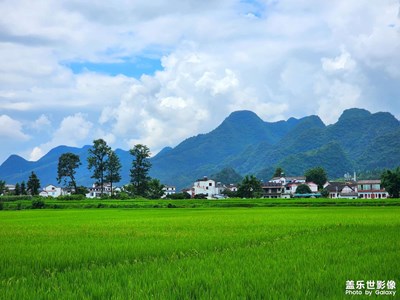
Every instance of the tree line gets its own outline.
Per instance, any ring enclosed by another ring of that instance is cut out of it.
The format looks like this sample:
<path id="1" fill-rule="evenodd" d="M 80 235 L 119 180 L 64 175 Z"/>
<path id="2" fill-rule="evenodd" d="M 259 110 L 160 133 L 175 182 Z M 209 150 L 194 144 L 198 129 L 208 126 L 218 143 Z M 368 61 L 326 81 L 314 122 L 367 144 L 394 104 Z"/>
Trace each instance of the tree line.
<path id="1" fill-rule="evenodd" d="M 160 181 L 149 176 L 149 172 L 152 166 L 149 159 L 151 155 L 150 150 L 146 145 L 138 144 L 130 149 L 130 153 L 133 157 L 130 172 L 130 183 L 124 186 L 124 191 L 130 196 L 139 196 L 153 199 L 160 198 L 163 194 L 163 186 Z M 93 145 L 89 150 L 89 155 L 87 159 L 88 164 L 88 168 L 92 173 L 91 178 L 96 179 L 96 183 L 100 188 L 102 196 L 104 193 L 104 187 L 106 183 L 110 185 L 111 193 L 113 197 L 114 191 L 113 184 L 120 182 L 121 178 L 121 170 L 122 166 L 119 157 L 103 139 L 98 139 L 93 141 Z M 81 165 L 80 157 L 72 153 L 65 153 L 60 156 L 58 164 L 57 174 L 57 179 L 58 183 L 64 182 L 64 185 L 69 186 L 74 193 L 79 193 L 79 188 L 77 185 L 75 176 L 77 168 Z"/>
<path id="2" fill-rule="evenodd" d="M 151 155 L 150 150 L 147 146 L 141 144 L 137 144 L 129 151 L 133 157 L 130 172 L 130 183 L 124 186 L 122 191 L 131 197 L 139 196 L 152 199 L 158 199 L 164 194 L 163 189 L 164 187 L 158 179 L 150 178 L 149 173 L 152 165 L 149 159 Z M 89 150 L 89 155 L 87 159 L 88 165 L 88 169 L 92 171 L 92 178 L 96 180 L 96 184 L 100 186 L 101 194 L 104 195 L 104 187 L 105 183 L 110 184 L 111 194 L 114 194 L 113 184 L 121 181 L 121 170 L 122 166 L 119 158 L 111 148 L 103 139 L 98 139 L 93 141 L 93 145 Z M 57 171 L 57 181 L 70 189 L 71 193 L 78 194 L 85 194 L 88 192 L 86 188 L 78 185 L 75 177 L 76 171 L 82 163 L 79 156 L 71 152 L 63 154 L 59 157 Z M 231 192 L 227 190 L 225 194 L 231 197 L 252 198 L 261 197 L 263 193 L 262 186 L 262 182 L 253 175 L 246 175 L 238 185 L 238 192 Z M 381 184 L 386 190 L 392 198 L 400 198 L 400 166 L 392 170 L 385 170 L 381 175 Z M 37 175 L 32 171 L 27 182 L 23 181 L 15 184 L 14 195 L 38 195 L 40 191 L 40 181 Z M 313 182 L 317 184 L 322 196 L 327 198 L 327 191 L 322 187 L 328 180 L 326 171 L 321 167 L 318 167 L 307 170 L 304 174 L 307 182 Z M 302 194 L 311 193 L 310 188 L 304 184 L 298 186 L 296 193 Z M 284 169 L 277 167 L 272 177 L 280 177 L 284 176 Z M 0 195 L 7 192 L 5 180 L 0 180 Z"/>
<path id="3" fill-rule="evenodd" d="M 130 183 L 123 187 L 123 191 L 127 196 L 134 197 L 139 196 L 152 199 L 159 199 L 164 193 L 163 186 L 158 179 L 150 178 L 149 173 L 152 165 L 149 159 L 151 155 L 150 150 L 146 145 L 138 144 L 130 149 L 130 153 L 133 157 L 130 172 Z M 111 196 L 114 195 L 114 184 L 120 182 L 121 178 L 121 170 L 122 166 L 119 158 L 115 152 L 103 139 L 95 139 L 92 146 L 88 151 L 88 159 L 87 157 L 88 168 L 92 173 L 91 178 L 95 179 L 95 184 L 100 187 L 101 195 L 105 195 L 105 184 L 110 184 Z M 58 160 L 57 171 L 57 182 L 64 185 L 72 194 L 81 194 L 85 195 L 88 191 L 86 187 L 77 185 L 76 174 L 77 170 L 82 164 L 79 155 L 69 152 L 61 155 Z M 39 195 L 41 185 L 38 176 L 32 171 L 27 182 L 15 183 L 14 195 Z M 0 195 L 7 192 L 5 181 L 0 180 Z"/>
<path id="4" fill-rule="evenodd" d="M 13 194 L 18 196 L 21 195 L 37 195 L 39 194 L 40 186 L 40 181 L 36 174 L 32 171 L 29 177 L 27 182 L 23 181 L 20 183 L 16 183 L 15 186 Z M 2 195 L 8 192 L 6 185 L 6 183 L 4 180 L 0 180 L 0 195 Z"/>

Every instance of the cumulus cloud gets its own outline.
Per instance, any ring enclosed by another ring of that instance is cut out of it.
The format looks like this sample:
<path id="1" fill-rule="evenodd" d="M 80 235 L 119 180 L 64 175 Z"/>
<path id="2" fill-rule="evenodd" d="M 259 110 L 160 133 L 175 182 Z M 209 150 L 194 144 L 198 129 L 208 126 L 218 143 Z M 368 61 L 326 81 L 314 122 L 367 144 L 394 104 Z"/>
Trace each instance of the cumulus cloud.
<path id="1" fill-rule="evenodd" d="M 23 132 L 22 123 L 18 121 L 13 119 L 7 115 L 0 115 L 0 139 L 9 140 L 25 141 L 29 139 L 29 136 Z"/>
<path id="2" fill-rule="evenodd" d="M 112 131 L 115 136 L 125 137 L 126 141 L 129 146 L 139 142 L 146 143 L 156 151 L 167 145 L 174 145 L 197 132 L 209 131 L 219 124 L 229 113 L 235 110 L 248 109 L 258 111 L 261 115 L 273 116 L 280 115 L 289 108 L 286 104 L 274 103 L 262 98 L 259 94 L 253 92 L 251 87 L 239 78 L 240 70 L 236 70 L 227 66 L 226 62 L 220 61 L 218 57 L 210 55 L 191 47 L 184 47 L 178 51 L 163 58 L 162 62 L 164 69 L 153 76 L 144 76 L 132 85 L 131 89 L 123 97 L 117 107 L 113 109 L 109 107 L 104 109 L 101 120 L 112 124 Z"/>
<path id="3" fill-rule="evenodd" d="M 50 127 L 51 123 L 51 122 L 47 116 L 43 114 L 39 116 L 39 118 L 34 121 L 32 125 L 31 125 L 34 129 L 39 130 L 45 129 Z"/>
<path id="4" fill-rule="evenodd" d="M 62 121 L 57 129 L 53 134 L 51 140 L 39 146 L 34 147 L 29 156 L 29 159 L 34 161 L 38 159 L 54 147 L 61 145 L 74 146 L 80 146 L 80 142 L 85 141 L 90 135 L 90 131 L 92 128 L 93 124 L 86 120 L 86 116 L 81 113 L 77 113 L 70 116 L 65 117 Z"/>
<path id="5" fill-rule="evenodd" d="M 362 94 L 361 90 L 358 86 L 347 83 L 339 80 L 335 80 L 334 82 L 326 82 L 317 88 L 317 92 L 320 96 L 318 105 L 319 107 L 317 113 L 326 123 L 330 124 L 336 122 L 341 113 L 346 109 L 356 107 L 360 107 Z"/>
<path id="6" fill-rule="evenodd" d="M 354 69 L 356 65 L 355 61 L 351 58 L 351 56 L 348 52 L 343 49 L 342 48 L 342 53 L 338 56 L 334 58 L 330 59 L 331 58 L 325 58 L 325 57 L 321 59 L 322 63 L 322 66 L 324 70 L 329 72 L 342 71 L 350 71 Z"/>
<path id="7" fill-rule="evenodd" d="M 383 0 L 378 2 L 337 0 L 333 3 L 319 0 L 241 1 L 236 0 L 206 1 L 128 1 L 105 2 L 91 1 L 16 1 L 6 0 L 0 2 L 3 19 L 0 29 L 0 108 L 3 114 L 1 122 L 13 122 L 20 140 L 28 138 L 21 124 L 31 124 L 38 134 L 40 128 L 48 128 L 50 135 L 37 135 L 27 143 L 33 158 L 37 158 L 55 145 L 67 143 L 78 146 L 91 143 L 91 139 L 102 137 L 117 147 L 125 148 L 139 142 L 148 144 L 154 152 L 168 145 L 173 146 L 187 137 L 212 130 L 233 110 L 251 109 L 268 121 L 319 113 L 326 123 L 335 122 L 344 108 L 357 106 L 373 110 L 387 110 L 400 117 L 398 82 L 400 75 L 400 35 L 399 2 L 395 0 Z M 78 72 L 71 67 L 75 63 L 108 64 L 132 62 L 141 57 L 161 60 L 161 67 L 155 72 L 133 78 L 126 74 L 114 75 L 84 68 Z"/>

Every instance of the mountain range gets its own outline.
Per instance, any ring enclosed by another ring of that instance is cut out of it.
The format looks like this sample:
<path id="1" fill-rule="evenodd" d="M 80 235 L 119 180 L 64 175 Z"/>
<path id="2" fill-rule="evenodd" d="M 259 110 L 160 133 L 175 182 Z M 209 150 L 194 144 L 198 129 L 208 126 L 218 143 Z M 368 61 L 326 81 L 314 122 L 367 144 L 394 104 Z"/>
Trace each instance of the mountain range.
<path id="1" fill-rule="evenodd" d="M 177 186 L 178 189 L 189 186 L 198 178 L 217 173 L 226 168 L 231 168 L 241 175 L 252 174 L 263 180 L 269 180 L 276 167 L 281 166 L 287 175 L 302 175 L 307 169 L 317 166 L 323 166 L 331 179 L 341 177 L 348 172 L 392 168 L 400 165 L 400 122 L 392 114 L 385 112 L 371 113 L 365 109 L 352 108 L 344 111 L 336 123 L 326 126 L 319 117 L 314 115 L 298 119 L 292 117 L 286 121 L 266 122 L 251 111 L 239 111 L 231 113 L 214 131 L 188 138 L 173 148 L 167 147 L 151 158 L 152 166 L 150 175 L 165 184 Z M 32 162 L 16 155 L 11 155 L 0 167 L 0 179 L 12 184 L 27 180 L 32 170 L 37 174 L 43 185 L 56 183 L 58 158 L 62 153 L 71 152 L 80 156 L 82 165 L 77 171 L 77 184 L 88 186 L 92 185 L 91 172 L 87 169 L 88 145 L 81 148 L 60 146 L 50 151 L 38 161 Z M 116 152 L 122 162 L 122 184 L 128 183 L 132 157 L 128 151 L 117 149 Z"/>

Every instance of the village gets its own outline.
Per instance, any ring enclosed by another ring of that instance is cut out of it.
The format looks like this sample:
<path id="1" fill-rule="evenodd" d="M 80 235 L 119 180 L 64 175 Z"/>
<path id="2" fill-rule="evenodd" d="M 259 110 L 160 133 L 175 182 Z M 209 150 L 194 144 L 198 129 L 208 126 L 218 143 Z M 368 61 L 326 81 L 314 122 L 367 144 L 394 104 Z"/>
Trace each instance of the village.
<path id="1" fill-rule="evenodd" d="M 318 198 L 322 197 L 334 199 L 385 199 L 389 197 L 388 193 L 381 185 L 381 180 L 376 179 L 372 180 L 357 180 L 354 173 L 354 177 L 344 181 L 327 181 L 323 186 L 323 192 L 320 191 L 317 184 L 313 182 L 307 182 L 305 176 L 288 176 L 274 177 L 267 182 L 262 183 L 262 198 L 280 198 L 284 199 L 297 198 Z M 196 180 L 190 188 L 183 189 L 180 193 L 187 194 L 187 198 L 219 199 L 228 198 L 229 194 L 234 193 L 238 191 L 238 184 L 223 184 L 205 176 Z M 104 183 L 102 192 L 100 184 L 94 184 L 87 189 L 86 198 L 92 199 L 101 197 L 102 195 L 111 197 L 112 195 L 120 193 L 124 191 L 124 186 L 113 186 L 109 183 Z M 71 188 L 66 188 L 52 184 L 48 184 L 39 191 L 39 196 L 44 197 L 55 197 L 71 195 L 72 191 Z M 167 185 L 163 185 L 163 194 L 161 198 L 168 198 L 178 192 L 175 186 Z M 306 193 L 299 193 L 297 189 L 300 185 L 304 185 L 308 186 L 310 192 Z M 15 185 L 6 184 L 6 188 L 11 194 L 15 189 Z"/>
<path id="2" fill-rule="evenodd" d="M 318 189 L 318 185 L 313 182 L 306 182 L 306 176 L 298 176 L 296 177 L 275 177 L 262 185 L 263 194 L 262 195 L 263 198 L 284 198 L 288 199 L 296 197 L 307 198 L 318 198 L 322 196 Z M 336 181 L 326 182 L 323 187 L 328 193 L 327 197 L 332 198 L 355 199 L 359 198 L 370 199 L 386 199 L 389 195 L 381 185 L 381 180 L 357 180 L 354 177 L 352 180 L 341 182 Z M 196 181 L 191 189 L 185 190 L 193 197 L 200 194 L 205 195 L 209 199 L 216 199 L 223 198 L 226 190 L 234 192 L 239 188 L 236 184 L 224 185 L 211 179 L 205 177 Z M 296 193 L 298 186 L 306 184 L 310 189 L 312 193 Z"/>

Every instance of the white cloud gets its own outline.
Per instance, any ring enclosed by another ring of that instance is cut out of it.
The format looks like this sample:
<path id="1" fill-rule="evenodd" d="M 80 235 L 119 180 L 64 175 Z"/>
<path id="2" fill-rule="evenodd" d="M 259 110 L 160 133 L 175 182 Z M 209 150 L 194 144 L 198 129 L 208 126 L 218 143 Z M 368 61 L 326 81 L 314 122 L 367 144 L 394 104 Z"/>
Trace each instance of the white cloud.
<path id="1" fill-rule="evenodd" d="M 88 135 L 92 127 L 92 123 L 86 120 L 86 116 L 81 113 L 76 113 L 75 115 L 64 118 L 60 125 L 59 129 L 55 132 L 54 137 L 55 139 L 64 141 L 68 144 L 74 144 L 78 141 L 85 139 Z"/>
<path id="2" fill-rule="evenodd" d="M 203 75 L 195 84 L 196 87 L 204 88 L 205 90 L 209 90 L 212 96 L 215 96 L 219 94 L 224 94 L 230 90 L 238 85 L 238 80 L 234 72 L 229 69 L 225 69 L 224 72 L 223 77 L 218 78 L 216 74 L 212 72 L 205 72 Z"/>
<path id="3" fill-rule="evenodd" d="M 190 136 L 213 129 L 233 110 L 251 109 L 268 121 L 320 113 L 325 122 L 334 122 L 344 108 L 355 106 L 378 110 L 387 110 L 400 117 L 398 81 L 400 74 L 400 37 L 399 2 L 395 0 L 370 1 L 366 0 L 354 1 L 340 0 L 332 2 L 315 0 L 245 1 L 233 0 L 211 1 L 116 1 L 112 3 L 93 1 L 48 1 L 6 0 L 0 2 L 3 20 L 0 29 L 0 106 L 3 116 L 2 122 L 14 122 L 13 131 L 20 140 L 29 139 L 22 129 L 24 124 L 31 124 L 35 128 L 48 128 L 49 137 L 32 131 L 37 136 L 26 143 L 35 159 L 58 143 L 80 146 L 91 143 L 91 139 L 102 136 L 115 146 L 124 148 L 138 142 L 147 143 L 155 152 L 164 146 L 173 145 Z M 113 76 L 91 70 L 76 75 L 68 66 L 72 63 L 108 63 L 135 60 L 139 57 L 161 58 L 162 70 L 136 79 L 125 75 Z M 7 154 L 0 152 L 0 159 Z"/>
<path id="4" fill-rule="evenodd" d="M 32 161 L 36 161 L 40 159 L 44 154 L 45 156 L 45 154 L 42 149 L 41 147 L 34 147 L 29 156 L 29 160 Z"/>
<path id="5" fill-rule="evenodd" d="M 0 139 L 4 140 L 5 143 L 7 140 L 11 140 L 25 141 L 29 139 L 30 137 L 22 131 L 22 123 L 18 121 L 13 119 L 7 115 L 0 115 Z"/>
<path id="6" fill-rule="evenodd" d="M 362 92 L 358 86 L 349 84 L 343 81 L 335 80 L 332 85 L 331 81 L 325 86 L 320 86 L 320 90 L 316 91 L 320 94 L 319 102 L 318 115 L 328 124 L 336 122 L 338 118 L 344 110 L 349 108 L 360 107 L 361 101 Z"/>
<path id="7" fill-rule="evenodd" d="M 34 129 L 39 130 L 45 129 L 50 127 L 51 126 L 51 122 L 47 116 L 43 114 L 39 116 L 39 118 L 35 120 L 33 124 L 31 125 Z"/>
<path id="8" fill-rule="evenodd" d="M 92 128 L 93 124 L 86 120 L 86 116 L 81 113 L 77 113 L 74 115 L 65 117 L 62 121 L 59 127 L 53 134 L 51 140 L 39 146 L 34 147 L 29 156 L 29 160 L 35 160 L 39 159 L 42 155 L 46 153 L 54 147 L 61 145 L 74 146 L 80 146 L 80 142 L 87 140 L 88 137 L 90 137 L 90 131 Z"/>
<path id="9" fill-rule="evenodd" d="M 252 95 L 251 89 L 244 85 L 234 69 L 230 68 L 225 62 L 221 62 L 218 57 L 212 56 L 196 50 L 195 46 L 188 47 L 184 46 L 172 54 L 163 58 L 164 71 L 157 72 L 154 76 L 144 76 L 132 86 L 129 92 L 124 95 L 118 107 L 112 110 L 108 106 L 102 115 L 102 121 L 106 120 L 113 125 L 113 135 L 124 138 L 129 146 L 139 142 L 147 144 L 156 152 L 161 148 L 167 145 L 174 145 L 197 132 L 203 132 L 211 130 L 216 126 L 233 110 L 248 109 L 256 110 L 263 116 L 272 116 L 276 113 L 280 114 L 289 108 L 286 104 L 273 103 L 263 100 L 257 95 Z"/>
<path id="10" fill-rule="evenodd" d="M 321 60 L 323 69 L 326 71 L 330 72 L 341 71 L 350 71 L 354 69 L 356 65 L 356 62 L 352 59 L 350 54 L 342 48 L 341 54 L 338 56 L 332 59 L 323 57 Z"/>

